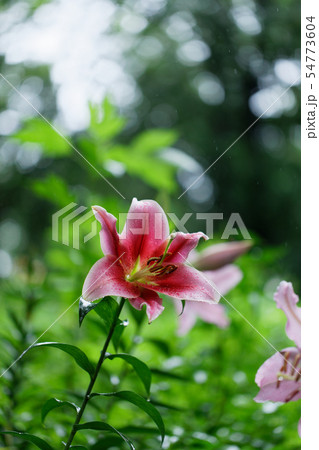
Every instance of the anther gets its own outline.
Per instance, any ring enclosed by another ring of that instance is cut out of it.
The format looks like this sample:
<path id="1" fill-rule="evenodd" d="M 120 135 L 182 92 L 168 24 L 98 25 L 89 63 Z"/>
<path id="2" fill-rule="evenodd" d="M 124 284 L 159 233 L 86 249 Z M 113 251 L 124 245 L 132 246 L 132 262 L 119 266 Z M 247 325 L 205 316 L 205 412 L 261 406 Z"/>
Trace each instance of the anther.
<path id="1" fill-rule="evenodd" d="M 286 398 L 285 402 L 287 402 L 291 401 L 294 396 L 298 394 L 300 390 L 298 389 L 294 391 Z"/>
<path id="2" fill-rule="evenodd" d="M 162 272 L 166 269 L 162 266 L 155 265 L 149 268 L 149 272 L 157 274 L 164 273 Z"/>
<path id="3" fill-rule="evenodd" d="M 159 262 L 160 261 L 161 261 L 162 256 L 158 256 L 160 257 L 154 257 L 150 258 L 147 262 L 147 265 L 149 265 L 153 263 L 155 263 L 155 264 Z"/>
<path id="4" fill-rule="evenodd" d="M 300 380 L 301 376 L 301 369 L 299 369 L 299 373 L 298 371 L 295 378 L 296 383 L 297 382 Z"/>
<path id="5" fill-rule="evenodd" d="M 172 264 L 171 264 L 165 267 L 165 273 L 168 274 L 172 273 L 173 272 L 177 269 L 177 266 L 176 266 Z"/>
<path id="6" fill-rule="evenodd" d="M 290 355 L 290 352 L 288 351 L 286 351 L 284 355 L 284 361 L 283 365 L 280 370 L 280 372 L 281 372 L 285 373 L 287 370 L 287 361 Z"/>
<path id="7" fill-rule="evenodd" d="M 301 358 L 301 355 L 298 353 L 295 358 L 293 362 L 293 364 L 291 370 L 291 375 L 295 374 L 293 373 L 296 372 L 296 367 L 299 362 Z"/>

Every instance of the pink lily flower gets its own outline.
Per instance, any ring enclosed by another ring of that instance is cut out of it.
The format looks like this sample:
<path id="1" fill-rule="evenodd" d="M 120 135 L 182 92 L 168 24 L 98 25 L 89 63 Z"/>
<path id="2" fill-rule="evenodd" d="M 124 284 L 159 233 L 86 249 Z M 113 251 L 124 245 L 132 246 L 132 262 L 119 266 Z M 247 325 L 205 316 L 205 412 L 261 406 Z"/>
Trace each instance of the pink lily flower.
<path id="1" fill-rule="evenodd" d="M 272 401 L 273 402 L 288 402 L 297 400 L 301 398 L 301 309 L 295 305 L 299 299 L 293 290 L 292 284 L 282 280 L 274 296 L 274 300 L 276 301 L 277 307 L 283 310 L 287 317 L 286 332 L 287 336 L 296 343 L 296 347 L 288 347 L 281 351 L 276 353 L 264 362 L 257 372 L 255 380 L 260 389 L 254 400 L 258 402 Z M 300 435 L 300 422 L 298 427 Z"/>
<path id="2" fill-rule="evenodd" d="M 241 280 L 243 275 L 240 269 L 236 266 L 230 263 L 250 248 L 251 244 L 247 242 L 232 242 L 213 245 L 199 253 L 193 249 L 189 257 L 189 260 L 195 268 L 201 270 L 204 276 L 215 285 L 220 294 L 224 295 L 236 286 Z M 224 306 L 220 304 L 200 304 L 196 302 L 190 301 L 185 304 L 183 313 L 179 316 L 179 322 L 178 335 L 185 335 L 195 324 L 198 317 L 208 323 L 214 324 L 221 328 L 225 328 L 230 324 Z M 176 301 L 175 304 L 176 309 L 180 313 L 181 309 Z"/>
<path id="3" fill-rule="evenodd" d="M 107 296 L 121 296 L 127 298 L 135 309 L 141 310 L 144 304 L 150 322 L 161 314 L 164 308 L 158 293 L 181 299 L 187 298 L 191 300 L 212 303 L 216 303 L 219 299 L 216 289 L 199 271 L 185 264 L 185 260 L 191 250 L 195 248 L 200 238 L 209 239 L 201 232 L 189 234 L 177 232 L 171 240 L 167 218 L 159 204 L 151 200 L 138 201 L 134 198 L 131 205 L 123 231 L 119 235 L 116 229 L 116 218 L 101 207 L 94 205 L 93 210 L 96 218 L 102 225 L 100 233 L 101 247 L 105 256 L 96 262 L 89 272 L 84 283 L 82 297 L 89 302 Z"/>

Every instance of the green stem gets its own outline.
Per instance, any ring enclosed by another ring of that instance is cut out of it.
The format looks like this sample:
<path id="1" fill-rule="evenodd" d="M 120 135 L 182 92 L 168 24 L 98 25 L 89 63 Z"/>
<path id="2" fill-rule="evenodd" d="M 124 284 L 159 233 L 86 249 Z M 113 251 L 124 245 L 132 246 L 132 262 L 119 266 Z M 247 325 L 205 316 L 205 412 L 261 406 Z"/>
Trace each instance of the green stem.
<path id="1" fill-rule="evenodd" d="M 69 449 L 71 445 L 75 435 L 77 431 L 75 426 L 78 425 L 81 419 L 88 402 L 94 385 L 105 357 L 107 350 L 117 323 L 119 317 L 125 302 L 125 298 L 121 298 L 117 311 L 114 317 L 107 337 L 102 350 L 101 355 L 99 359 L 94 373 L 91 379 L 89 384 L 81 406 L 78 412 L 75 420 L 68 440 L 65 446 L 65 450 Z"/>
<path id="2" fill-rule="evenodd" d="M 135 331 L 134 336 L 131 340 L 131 344 L 128 348 L 126 352 L 127 353 L 132 354 L 134 349 L 136 346 L 135 337 L 137 337 L 141 328 L 143 324 L 143 320 L 142 322 L 138 323 Z M 127 365 L 122 369 L 122 370 L 119 375 L 119 382 L 117 385 L 117 390 L 119 390 L 121 386 L 124 379 L 129 372 Z M 113 406 L 116 401 L 116 397 L 112 397 L 114 398 L 111 398 L 107 405 L 105 411 L 108 415 Z"/>

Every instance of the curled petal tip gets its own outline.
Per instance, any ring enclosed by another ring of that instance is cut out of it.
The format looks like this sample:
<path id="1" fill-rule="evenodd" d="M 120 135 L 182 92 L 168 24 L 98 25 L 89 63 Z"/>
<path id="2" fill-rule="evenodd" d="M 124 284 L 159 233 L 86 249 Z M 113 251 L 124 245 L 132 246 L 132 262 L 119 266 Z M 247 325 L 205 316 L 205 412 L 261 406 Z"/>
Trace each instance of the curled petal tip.
<path id="1" fill-rule="evenodd" d="M 93 210 L 94 216 L 97 212 L 98 214 L 101 209 L 101 207 L 96 205 L 92 206 L 91 205 L 92 212 Z"/>

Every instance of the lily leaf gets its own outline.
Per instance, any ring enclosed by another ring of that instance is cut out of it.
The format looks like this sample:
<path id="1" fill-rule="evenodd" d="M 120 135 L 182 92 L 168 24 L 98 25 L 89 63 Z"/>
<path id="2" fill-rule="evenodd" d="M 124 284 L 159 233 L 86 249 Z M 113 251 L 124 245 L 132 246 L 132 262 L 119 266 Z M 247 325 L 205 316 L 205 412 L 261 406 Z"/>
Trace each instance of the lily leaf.
<path id="1" fill-rule="evenodd" d="M 114 317 L 117 312 L 118 308 L 118 303 L 111 297 L 104 297 L 96 306 L 94 309 L 97 314 L 102 318 L 106 325 L 106 333 L 108 333 L 112 324 Z M 127 321 L 123 321 L 118 318 L 113 334 L 112 338 L 112 342 L 116 351 L 117 351 L 119 344 L 120 339 L 123 332 L 128 323 Z"/>
<path id="2" fill-rule="evenodd" d="M 120 448 L 123 439 L 116 435 L 110 436 L 108 434 L 108 436 L 98 440 L 98 441 L 93 444 L 90 448 L 90 450 L 105 450 L 111 448 Z"/>
<path id="3" fill-rule="evenodd" d="M 112 338 L 112 342 L 114 346 L 115 351 L 118 351 L 119 343 L 120 345 L 120 340 L 125 328 L 129 323 L 127 320 L 123 320 L 118 319 L 117 322 L 117 324 L 114 330 L 114 332 Z"/>
<path id="4" fill-rule="evenodd" d="M 150 394 L 151 378 L 151 372 L 147 365 L 143 362 L 137 358 L 133 356 L 128 354 L 122 353 L 123 354 L 108 355 L 107 358 L 111 360 L 115 359 L 116 358 L 120 358 L 122 359 L 132 366 L 138 376 L 141 380 L 144 385 L 145 388 L 148 395 Z"/>
<path id="5" fill-rule="evenodd" d="M 107 431 L 115 433 L 119 436 L 127 443 L 131 450 L 135 450 L 135 448 L 132 442 L 123 434 L 118 430 L 110 425 L 106 423 L 98 421 L 91 421 L 93 422 L 89 422 L 82 424 L 80 424 L 75 426 L 76 430 L 87 430 L 85 429 L 98 430 Z"/>
<path id="6" fill-rule="evenodd" d="M 169 344 L 163 340 L 155 338 L 146 338 L 145 341 L 149 342 L 155 346 L 163 353 L 167 356 L 170 356 L 171 354 L 171 350 Z"/>
<path id="7" fill-rule="evenodd" d="M 87 450 L 87 447 L 81 446 L 82 445 L 78 445 L 72 446 L 71 444 L 70 448 L 74 449 L 78 449 L 76 450 L 81 449 Z"/>
<path id="8" fill-rule="evenodd" d="M 131 391 L 118 391 L 120 392 L 108 393 L 91 393 L 90 398 L 97 396 L 103 396 L 107 397 L 112 396 L 125 400 L 133 404 L 145 412 L 154 422 L 156 424 L 161 435 L 162 441 L 163 442 L 165 435 L 165 427 L 161 416 L 157 409 L 148 401 L 139 395 Z"/>
<path id="9" fill-rule="evenodd" d="M 160 369 L 155 368 L 151 368 L 152 375 L 153 374 L 158 375 L 164 377 L 178 380 L 183 381 L 190 381 L 188 377 L 181 375 L 168 371 Z"/>
<path id="10" fill-rule="evenodd" d="M 96 306 L 94 309 L 97 314 L 102 318 L 106 325 L 106 332 L 108 332 L 112 324 L 114 317 L 117 312 L 118 306 L 117 302 L 111 297 L 104 297 Z"/>
<path id="11" fill-rule="evenodd" d="M 167 403 L 160 402 L 156 400 L 152 399 L 149 400 L 156 406 L 164 408 L 175 411 L 183 411 L 186 409 L 179 407 L 175 406 L 167 404 Z"/>
<path id="12" fill-rule="evenodd" d="M 92 377 L 94 373 L 94 368 L 84 352 L 77 347 L 69 344 L 54 342 L 44 342 L 42 343 L 34 344 L 29 348 L 21 355 L 23 355 L 28 351 L 34 348 L 39 347 L 50 347 L 57 348 L 72 356 L 76 363 Z"/>
<path id="13" fill-rule="evenodd" d="M 11 435 L 19 437 L 25 441 L 27 441 L 32 443 L 36 446 L 42 450 L 53 450 L 53 446 L 52 448 L 47 442 L 40 438 L 34 435 L 28 433 L 13 431 L 0 431 L 0 434 L 4 434 Z"/>
<path id="14" fill-rule="evenodd" d="M 157 435 L 158 433 L 158 429 L 155 427 L 151 427 L 133 426 L 125 426 L 120 429 L 121 432 L 129 434 L 144 434 Z"/>
<path id="15" fill-rule="evenodd" d="M 41 415 L 42 421 L 43 423 L 47 415 L 51 410 L 64 406 L 68 406 L 74 409 L 77 413 L 80 409 L 76 404 L 68 401 L 62 401 L 55 398 L 51 398 L 43 405 Z"/>

